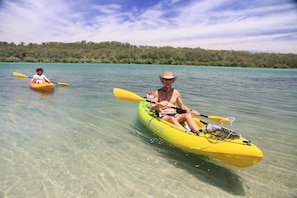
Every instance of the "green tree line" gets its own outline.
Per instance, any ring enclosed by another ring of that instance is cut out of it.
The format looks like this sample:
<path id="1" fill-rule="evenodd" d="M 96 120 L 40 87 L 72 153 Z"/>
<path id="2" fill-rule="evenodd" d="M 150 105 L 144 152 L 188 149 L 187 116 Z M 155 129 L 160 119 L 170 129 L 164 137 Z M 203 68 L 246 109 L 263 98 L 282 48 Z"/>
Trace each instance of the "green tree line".
<path id="1" fill-rule="evenodd" d="M 220 50 L 207 50 L 199 48 L 192 48 L 180 47 L 176 48 L 168 46 L 161 47 L 147 46 L 138 46 L 114 41 L 110 42 L 102 42 L 98 43 L 82 41 L 80 42 L 69 43 L 55 42 L 46 42 L 39 44 L 30 43 L 26 45 L 22 42 L 18 45 L 13 43 L 4 42 L 0 42 L 0 62 L 34 62 L 57 63 L 109 63 L 132 64 L 155 64 L 178 65 L 194 65 L 215 66 L 238 67 L 276 68 L 297 68 L 297 54 L 265 53 L 253 53 L 246 51 Z"/>

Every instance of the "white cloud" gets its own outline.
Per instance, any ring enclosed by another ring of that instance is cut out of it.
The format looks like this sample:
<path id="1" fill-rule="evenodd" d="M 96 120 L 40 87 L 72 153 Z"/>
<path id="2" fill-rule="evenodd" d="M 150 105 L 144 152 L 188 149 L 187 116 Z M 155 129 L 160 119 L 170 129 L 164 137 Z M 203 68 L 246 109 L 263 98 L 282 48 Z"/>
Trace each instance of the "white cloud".
<path id="1" fill-rule="evenodd" d="M 238 4 L 236 0 L 208 1 L 196 1 L 176 7 L 161 2 L 152 7 L 141 10 L 134 6 L 131 10 L 123 10 L 123 6 L 118 4 L 102 5 L 95 5 L 85 4 L 89 1 L 72 1 L 68 2 L 58 1 L 40 1 L 26 0 L 13 2 L 4 0 L 3 5 L 0 9 L 0 41 L 13 42 L 38 43 L 51 41 L 66 42 L 75 42 L 83 40 L 96 42 L 107 41 L 113 41 L 128 42 L 135 45 L 145 45 L 187 47 L 197 47 L 209 49 L 224 49 L 273 52 L 297 53 L 297 14 L 294 10 L 292 4 L 272 5 L 264 6 L 260 5 L 234 9 L 224 6 L 233 2 Z M 181 3 L 176 0 L 171 3 Z"/>

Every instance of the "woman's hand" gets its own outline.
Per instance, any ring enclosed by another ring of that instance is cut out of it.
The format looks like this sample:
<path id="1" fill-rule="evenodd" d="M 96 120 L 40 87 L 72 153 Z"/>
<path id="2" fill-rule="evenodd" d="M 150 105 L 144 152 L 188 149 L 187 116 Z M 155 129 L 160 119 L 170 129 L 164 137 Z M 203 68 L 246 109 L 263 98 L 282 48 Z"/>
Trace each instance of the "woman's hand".
<path id="1" fill-rule="evenodd" d="M 197 111 L 195 110 L 190 110 L 190 112 L 193 116 L 197 116 L 201 114 Z"/>
<path id="2" fill-rule="evenodd" d="M 158 108 L 165 109 L 169 108 L 168 107 L 168 102 L 166 101 L 160 101 L 162 102 L 158 103 Z"/>

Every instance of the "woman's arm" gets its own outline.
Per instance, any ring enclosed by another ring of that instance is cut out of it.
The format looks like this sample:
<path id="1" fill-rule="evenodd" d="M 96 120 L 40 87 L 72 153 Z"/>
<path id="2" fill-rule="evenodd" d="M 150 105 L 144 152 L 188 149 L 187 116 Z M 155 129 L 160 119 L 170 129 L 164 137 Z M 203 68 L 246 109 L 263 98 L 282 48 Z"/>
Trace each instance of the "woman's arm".
<path id="1" fill-rule="evenodd" d="M 44 74 L 43 77 L 46 82 L 50 82 L 50 81 Z"/>
<path id="2" fill-rule="evenodd" d="M 189 108 L 185 105 L 184 104 L 181 98 L 179 91 L 175 90 L 177 91 L 177 103 L 180 108 L 184 110 L 186 110 L 190 113 L 195 115 L 196 116 L 200 115 L 200 113 L 198 111 L 194 110 L 193 110 Z"/>
<path id="3" fill-rule="evenodd" d="M 158 102 L 158 90 L 154 92 L 154 97 L 151 102 L 150 107 L 150 109 L 151 111 L 156 110 L 159 108 L 159 105 L 152 102 Z"/>
<path id="4" fill-rule="evenodd" d="M 36 79 L 36 74 L 32 77 L 31 81 L 36 82 L 37 78 Z"/>

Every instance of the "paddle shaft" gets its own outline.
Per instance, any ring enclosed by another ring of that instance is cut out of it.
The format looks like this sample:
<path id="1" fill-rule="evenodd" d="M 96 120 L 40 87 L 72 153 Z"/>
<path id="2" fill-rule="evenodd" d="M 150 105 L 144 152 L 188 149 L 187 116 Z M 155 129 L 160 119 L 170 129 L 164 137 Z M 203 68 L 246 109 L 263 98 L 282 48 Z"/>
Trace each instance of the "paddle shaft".
<path id="1" fill-rule="evenodd" d="M 168 108 L 172 108 L 177 110 L 177 113 L 181 114 L 186 113 L 187 113 L 187 110 L 184 110 L 180 108 L 172 106 L 169 106 L 167 105 Z M 156 104 L 161 104 L 158 102 L 154 102 L 147 100 L 145 101 L 148 102 Z"/>
<path id="2" fill-rule="evenodd" d="M 177 107 L 172 106 L 168 106 L 166 107 L 176 109 L 178 114 L 188 113 L 188 111 Z M 147 102 L 157 104 L 161 104 L 158 102 L 153 102 L 149 100 L 144 100 Z M 199 120 L 200 122 L 206 125 L 208 124 L 208 123 L 200 119 Z M 205 115 L 201 115 L 201 116 L 206 117 Z"/>
<path id="3" fill-rule="evenodd" d="M 171 106 L 167 106 L 168 108 L 172 108 L 177 110 L 177 113 L 181 114 L 186 113 L 191 113 L 187 110 L 186 110 L 176 107 Z M 214 119 L 218 119 L 218 118 L 220 119 L 223 119 L 219 117 L 217 116 L 209 116 L 201 114 L 197 115 L 199 116 L 206 117 L 206 118 L 214 120 Z M 151 103 L 159 104 L 161 103 L 153 102 Z M 151 102 L 147 100 L 145 100 L 148 102 Z M 216 117 L 217 117 L 217 118 L 213 118 Z M 224 119 L 225 119 L 224 117 L 223 120 Z M 227 122 L 229 122 L 228 120 Z"/>

